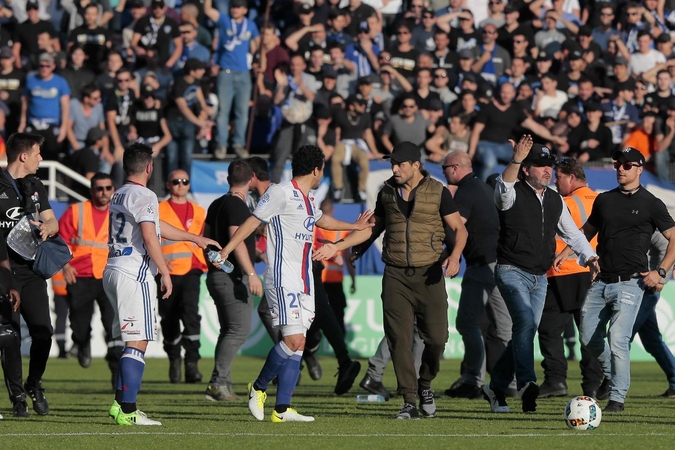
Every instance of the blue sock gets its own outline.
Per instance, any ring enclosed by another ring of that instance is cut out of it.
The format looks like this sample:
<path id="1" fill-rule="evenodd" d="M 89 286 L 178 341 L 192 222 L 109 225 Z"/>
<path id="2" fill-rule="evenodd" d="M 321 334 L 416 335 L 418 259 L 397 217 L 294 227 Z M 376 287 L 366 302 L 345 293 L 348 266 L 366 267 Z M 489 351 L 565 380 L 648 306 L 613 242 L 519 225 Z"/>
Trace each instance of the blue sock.
<path id="1" fill-rule="evenodd" d="M 144 357 L 144 352 L 132 347 L 125 347 L 119 365 L 119 369 L 122 385 L 122 403 L 136 403 L 137 394 L 140 389 L 145 366 Z"/>
<path id="2" fill-rule="evenodd" d="M 300 367 L 303 351 L 297 351 L 290 357 L 282 368 L 278 375 L 279 382 L 277 391 L 276 404 L 281 405 L 290 405 L 293 392 L 297 383 L 300 371 Z"/>
<path id="3" fill-rule="evenodd" d="M 270 351 L 258 377 L 254 383 L 257 389 L 264 390 L 266 389 L 273 378 L 279 374 L 281 370 L 288 360 L 294 353 L 283 341 L 279 341 Z"/>

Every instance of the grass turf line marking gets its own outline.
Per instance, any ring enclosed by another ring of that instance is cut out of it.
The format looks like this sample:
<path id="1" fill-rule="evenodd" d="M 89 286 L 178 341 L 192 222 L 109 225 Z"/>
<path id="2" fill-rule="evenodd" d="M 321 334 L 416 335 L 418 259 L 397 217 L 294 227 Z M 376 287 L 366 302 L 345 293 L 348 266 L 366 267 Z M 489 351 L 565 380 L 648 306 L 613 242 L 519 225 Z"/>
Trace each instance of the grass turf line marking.
<path id="1" fill-rule="evenodd" d="M 594 436 L 603 437 L 619 436 L 632 437 L 642 437 L 675 436 L 675 433 L 643 433 L 621 434 L 616 433 L 608 434 L 574 432 L 570 433 L 547 434 L 539 433 L 511 434 L 344 434 L 310 433 L 299 434 L 293 433 L 293 437 L 356 437 L 360 438 L 367 437 L 389 437 L 396 438 L 405 437 L 422 438 L 426 437 L 431 438 L 445 437 L 466 438 L 507 438 L 572 437 Z M 205 432 L 111 432 L 107 433 L 99 432 L 74 432 L 68 433 L 0 433 L 0 437 L 50 437 L 125 436 L 131 435 L 150 436 L 156 435 L 161 436 L 207 436 L 230 437 L 288 437 L 288 434 L 274 433 L 227 433 Z"/>

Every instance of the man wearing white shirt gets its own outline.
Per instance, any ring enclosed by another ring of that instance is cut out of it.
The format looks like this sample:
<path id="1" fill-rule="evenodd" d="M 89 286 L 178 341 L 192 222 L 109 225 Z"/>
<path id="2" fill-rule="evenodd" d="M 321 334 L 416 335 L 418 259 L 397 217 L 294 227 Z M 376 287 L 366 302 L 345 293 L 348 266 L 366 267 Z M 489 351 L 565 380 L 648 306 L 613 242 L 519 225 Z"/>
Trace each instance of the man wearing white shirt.
<path id="1" fill-rule="evenodd" d="M 556 117 L 564 105 L 568 100 L 568 95 L 564 92 L 557 89 L 557 79 L 552 73 L 546 73 L 541 78 L 541 90 L 538 90 L 533 102 L 534 115 L 538 117 L 544 117 L 544 113 L 553 113 Z"/>
<path id="2" fill-rule="evenodd" d="M 665 56 L 660 52 L 651 48 L 652 42 L 652 37 L 648 30 L 638 32 L 637 38 L 638 50 L 631 54 L 630 68 L 633 74 L 637 76 L 652 69 L 657 64 L 666 62 Z"/>

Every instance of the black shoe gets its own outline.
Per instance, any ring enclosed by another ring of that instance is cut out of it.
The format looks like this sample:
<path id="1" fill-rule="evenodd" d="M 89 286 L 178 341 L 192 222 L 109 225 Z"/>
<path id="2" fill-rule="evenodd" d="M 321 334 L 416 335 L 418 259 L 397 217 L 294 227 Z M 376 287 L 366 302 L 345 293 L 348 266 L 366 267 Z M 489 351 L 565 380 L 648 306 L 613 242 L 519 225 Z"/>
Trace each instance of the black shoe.
<path id="1" fill-rule="evenodd" d="M 182 375 L 181 368 L 181 358 L 174 358 L 169 360 L 170 365 L 169 370 L 169 381 L 174 384 L 180 383 Z"/>
<path id="2" fill-rule="evenodd" d="M 420 418 L 419 413 L 417 409 L 414 404 L 410 403 L 404 403 L 403 407 L 399 413 L 396 417 L 396 419 L 411 420 L 419 420 Z"/>
<path id="3" fill-rule="evenodd" d="M 315 381 L 321 379 L 322 375 L 322 368 L 318 361 L 315 353 L 303 353 L 303 358 L 306 364 L 307 364 L 307 368 L 310 378 Z"/>
<path id="4" fill-rule="evenodd" d="M 23 418 L 31 416 L 30 415 L 25 397 L 25 394 L 21 394 L 13 397 L 13 417 Z"/>
<path id="5" fill-rule="evenodd" d="M 675 398 L 675 390 L 670 388 L 668 388 L 662 395 L 661 393 L 661 397 L 670 398 Z"/>
<path id="6" fill-rule="evenodd" d="M 185 382 L 190 384 L 194 383 L 198 383 L 202 381 L 203 377 L 198 368 L 197 362 L 185 362 Z"/>
<path id="7" fill-rule="evenodd" d="M 434 399 L 434 392 L 429 388 L 424 389 L 420 388 L 418 390 L 418 396 L 420 400 L 419 405 L 419 409 L 424 417 L 429 418 L 435 417 L 436 405 Z"/>
<path id="8" fill-rule="evenodd" d="M 624 410 L 624 403 L 619 402 L 611 400 L 610 400 L 607 405 L 604 409 L 603 411 L 604 413 L 611 412 L 609 413 L 616 412 L 623 412 Z"/>
<path id="9" fill-rule="evenodd" d="M 369 392 L 376 395 L 381 395 L 387 402 L 391 398 L 391 394 L 384 386 L 381 381 L 377 381 L 372 378 L 367 372 L 366 374 L 359 384 L 360 387 Z"/>
<path id="10" fill-rule="evenodd" d="M 353 384 L 355 379 L 358 375 L 360 371 L 361 366 L 360 362 L 356 361 L 350 361 L 350 363 L 342 367 L 340 367 L 337 375 L 338 379 L 334 390 L 335 394 L 340 395 L 347 393 L 351 388 Z"/>
<path id="11" fill-rule="evenodd" d="M 526 413 L 529 412 L 535 412 L 537 405 L 536 401 L 539 395 L 539 388 L 535 382 L 530 381 L 520 390 L 522 402 L 522 411 Z"/>
<path id="12" fill-rule="evenodd" d="M 41 381 L 36 382 L 31 385 L 27 382 L 24 385 L 25 393 L 30 397 L 33 402 L 33 408 L 35 412 L 39 415 L 45 415 L 49 414 L 49 407 L 48 403 L 44 394 L 44 389 L 42 388 Z"/>
<path id="13" fill-rule="evenodd" d="M 448 389 L 444 391 L 446 395 L 452 398 L 462 398 L 473 399 L 482 398 L 482 392 L 479 386 L 467 384 L 458 380 Z"/>
<path id="14" fill-rule="evenodd" d="M 539 398 L 559 397 L 563 397 L 568 395 L 568 388 L 564 382 L 556 382 L 550 383 L 546 381 L 539 388 Z"/>
<path id="15" fill-rule="evenodd" d="M 90 367 L 92 361 L 91 354 L 91 347 L 89 343 L 78 347 L 77 355 L 78 361 L 81 367 L 86 368 Z"/>
<path id="16" fill-rule="evenodd" d="M 597 395 L 596 400 L 603 400 L 607 399 L 610 391 L 609 380 L 610 379 L 604 378 L 603 381 L 597 391 Z"/>

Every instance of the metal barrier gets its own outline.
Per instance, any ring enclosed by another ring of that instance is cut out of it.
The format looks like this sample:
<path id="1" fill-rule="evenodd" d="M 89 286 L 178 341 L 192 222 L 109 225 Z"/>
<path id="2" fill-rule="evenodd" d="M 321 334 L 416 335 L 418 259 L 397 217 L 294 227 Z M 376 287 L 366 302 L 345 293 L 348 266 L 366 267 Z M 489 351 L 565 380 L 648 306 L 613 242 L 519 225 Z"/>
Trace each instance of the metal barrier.
<path id="1" fill-rule="evenodd" d="M 65 194 L 79 201 L 85 201 L 88 199 L 64 184 L 61 180 L 69 179 L 73 182 L 78 183 L 90 189 L 91 184 L 90 180 L 64 165 L 56 161 L 42 161 L 40 164 L 40 170 L 46 169 L 48 173 L 48 178 L 41 180 L 47 189 L 48 197 L 50 201 L 57 200 L 67 200 L 67 198 L 58 196 L 57 193 Z M 0 167 L 6 168 L 6 161 L 0 162 Z"/>

